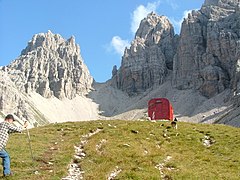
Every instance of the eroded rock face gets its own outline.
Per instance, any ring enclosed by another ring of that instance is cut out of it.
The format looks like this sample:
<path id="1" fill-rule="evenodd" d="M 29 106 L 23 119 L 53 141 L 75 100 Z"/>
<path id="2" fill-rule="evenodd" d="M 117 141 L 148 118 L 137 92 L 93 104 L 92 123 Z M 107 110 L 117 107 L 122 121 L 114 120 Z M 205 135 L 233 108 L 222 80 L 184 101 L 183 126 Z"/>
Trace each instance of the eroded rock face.
<path id="1" fill-rule="evenodd" d="M 138 30 L 137 30 L 135 38 L 132 42 L 130 48 L 125 50 L 122 60 L 121 66 L 119 70 L 114 69 L 112 80 L 112 84 L 115 86 L 131 95 L 141 92 L 156 85 L 162 84 L 165 80 L 165 78 L 172 69 L 173 59 L 176 51 L 177 43 L 177 38 L 174 34 L 173 27 L 169 21 L 165 16 L 159 16 L 154 13 L 150 13 L 146 18 L 142 20 Z"/>
<path id="2" fill-rule="evenodd" d="M 41 33 L 33 36 L 32 40 L 28 44 L 28 46 L 24 49 L 19 57 L 6 68 L 8 73 L 12 80 L 20 90 L 27 93 L 34 92 L 38 93 L 44 97 L 48 98 L 54 96 L 60 99 L 66 98 L 70 99 L 74 98 L 77 94 L 81 95 L 87 93 L 91 87 L 93 80 L 86 66 L 83 62 L 82 58 L 80 54 L 80 50 L 79 46 L 75 42 L 74 36 L 67 40 L 63 39 L 60 35 L 48 31 L 47 33 Z"/>
<path id="3" fill-rule="evenodd" d="M 233 0 L 205 0 L 201 9 L 197 11 L 193 10 L 183 21 L 180 36 L 178 37 L 174 35 L 174 31 L 169 21 L 164 17 L 151 13 L 142 21 L 130 48 L 126 50 L 123 56 L 121 66 L 116 74 L 111 78 L 114 85 L 130 94 L 134 94 L 134 92 L 140 92 L 159 84 L 165 81 L 169 70 L 173 70 L 173 74 L 172 83 L 174 87 L 181 90 L 188 89 L 194 89 L 198 91 L 203 95 L 210 98 L 230 87 L 235 94 L 239 92 L 239 65 L 240 30 L 240 2 Z"/>
<path id="4" fill-rule="evenodd" d="M 42 112 L 38 112 L 36 107 L 35 107 L 29 102 L 24 93 L 18 90 L 15 85 L 11 80 L 7 73 L 3 70 L 5 69 L 0 69 L 0 113 L 3 119 L 5 115 L 9 113 L 13 114 L 18 117 L 18 121 L 19 121 L 22 125 L 25 120 L 29 121 L 32 126 L 43 125 L 47 123 L 48 122 L 41 113 Z"/>
<path id="5" fill-rule="evenodd" d="M 205 97 L 212 97 L 217 94 L 228 88 L 236 88 L 236 65 L 239 58 L 238 51 L 239 53 L 240 31 L 239 32 L 240 26 L 239 9 L 237 1 L 233 0 L 206 0 L 200 11 L 192 11 L 184 21 L 182 25 L 178 49 L 174 60 L 173 77 L 173 85 L 179 89 L 191 89 L 193 88 L 199 90 Z"/>
<path id="6" fill-rule="evenodd" d="M 9 78 L 8 74 L 3 71 L 0 70 L 0 111 L 8 111 L 10 108 L 10 110 L 16 107 L 16 106 L 21 107 L 22 111 L 24 111 L 23 115 L 26 111 L 25 107 L 23 107 L 24 105 L 24 101 L 21 97 L 20 92 L 14 88 L 14 84 L 12 83 L 10 78 Z"/>

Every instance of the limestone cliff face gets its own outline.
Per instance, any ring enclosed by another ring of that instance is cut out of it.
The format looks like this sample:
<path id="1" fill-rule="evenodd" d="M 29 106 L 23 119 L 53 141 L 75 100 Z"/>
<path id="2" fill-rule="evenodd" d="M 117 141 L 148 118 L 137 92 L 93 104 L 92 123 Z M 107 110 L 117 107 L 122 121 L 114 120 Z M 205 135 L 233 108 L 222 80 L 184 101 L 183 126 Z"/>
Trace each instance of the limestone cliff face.
<path id="1" fill-rule="evenodd" d="M 8 74 L 5 70 L 5 68 L 1 69 L 0 70 L 0 114 L 4 119 L 4 115 L 5 115 L 9 113 L 14 114 L 17 118 L 17 119 L 22 125 L 25 120 L 29 121 L 32 126 L 43 125 L 47 123 L 49 121 L 47 121 L 42 113 L 38 111 L 36 107 L 35 108 L 28 99 L 25 93 L 20 91 L 11 80 Z"/>
<path id="2" fill-rule="evenodd" d="M 208 98 L 214 98 L 222 95 L 221 92 L 226 95 L 223 104 L 228 100 L 230 105 L 235 104 L 234 111 L 230 111 L 225 114 L 219 113 L 220 122 L 230 122 L 233 118 L 239 121 L 240 92 L 240 3 L 236 0 L 206 0 L 200 10 L 191 12 L 183 21 L 180 35 L 175 35 L 173 27 L 167 18 L 151 12 L 146 18 L 142 20 L 130 48 L 126 48 L 122 60 L 121 66 L 118 70 L 114 65 L 112 72 L 112 79 L 106 84 L 104 88 L 96 89 L 99 98 L 103 98 L 102 93 L 110 93 L 117 97 L 120 91 L 108 86 L 110 85 L 128 93 L 130 95 L 140 94 L 141 98 L 145 95 L 140 93 L 146 90 L 155 94 L 162 95 L 154 92 L 160 89 L 155 87 L 167 82 L 168 86 L 163 88 L 162 93 L 166 94 L 170 88 L 175 87 L 172 93 L 177 89 L 182 90 L 190 90 L 182 92 L 193 92 L 199 95 L 199 102 L 202 102 Z M 5 67 L 0 67 L 0 115 L 12 113 L 21 119 L 30 121 L 34 124 L 44 124 L 48 121 L 33 103 L 30 96 L 32 92 L 38 93 L 45 98 L 56 97 L 59 99 L 72 99 L 76 96 L 88 93 L 92 86 L 93 79 L 82 59 L 79 46 L 75 42 L 74 36 L 65 41 L 60 35 L 54 34 L 50 32 L 35 35 L 18 58 L 9 65 Z M 99 105 L 111 109 L 113 104 L 118 102 L 118 98 L 115 102 L 110 98 L 112 102 L 104 101 Z M 132 103 L 131 100 L 136 98 L 127 96 L 121 103 Z M 128 111 L 129 104 L 120 106 L 122 111 Z M 191 116 L 191 109 L 186 112 L 179 110 L 184 115 Z M 185 103 L 185 99 L 180 99 L 178 103 Z M 150 98 L 145 97 L 144 103 Z M 200 97 L 199 92 L 206 97 Z M 82 108 L 81 103 L 76 105 Z M 233 114 L 225 119 L 229 114 Z M 111 113 L 115 111 L 113 108 Z M 216 115 L 214 110 L 213 115 Z"/>
<path id="3" fill-rule="evenodd" d="M 48 31 L 47 33 L 41 33 L 33 36 L 32 40 L 28 44 L 28 46 L 24 49 L 19 57 L 9 65 L 6 69 L 11 79 L 21 91 L 28 93 L 32 92 L 36 92 L 44 97 L 48 98 L 54 96 L 60 99 L 66 98 L 70 99 L 74 98 L 77 94 L 81 95 L 87 93 L 91 87 L 93 80 L 86 66 L 83 62 L 82 58 L 80 54 L 80 50 L 79 46 L 75 42 L 74 36 L 67 40 L 63 39 L 60 35 Z"/>
<path id="4" fill-rule="evenodd" d="M 206 0 L 200 11 L 192 11 L 184 21 L 182 26 L 177 53 L 174 59 L 173 76 L 173 85 L 179 89 L 190 89 L 192 88 L 200 91 L 205 97 L 212 97 L 217 94 L 228 88 L 237 89 L 239 76 L 237 65 L 239 60 L 240 28 L 239 8 L 236 0 Z"/>
<path id="5" fill-rule="evenodd" d="M 31 93 L 38 93 L 45 98 L 56 97 L 61 100 L 65 98 L 72 99 L 77 95 L 83 95 L 89 92 L 92 85 L 93 79 L 90 74 L 80 55 L 80 48 L 75 42 L 74 36 L 67 40 L 63 39 L 60 35 L 48 31 L 47 33 L 42 33 L 34 35 L 32 39 L 28 44 L 28 46 L 24 49 L 19 57 L 9 65 L 4 67 L 0 67 L 0 115 L 4 116 L 8 113 L 12 113 L 21 121 L 25 120 L 29 121 L 32 126 L 44 125 L 44 124 L 48 123 L 49 119 L 39 111 L 39 107 L 36 106 L 31 99 Z"/>
<path id="6" fill-rule="evenodd" d="M 176 51 L 177 43 L 177 38 L 174 34 L 173 27 L 169 21 L 165 16 L 159 16 L 154 13 L 150 13 L 146 18 L 142 20 L 138 30 L 137 30 L 135 38 L 132 42 L 130 48 L 125 50 L 122 60 L 121 66 L 118 71 L 115 66 L 113 70 L 112 84 L 115 86 L 131 95 L 141 92 L 156 85 L 160 85 L 164 82 L 167 75 L 172 70 L 173 58 Z"/>
<path id="7" fill-rule="evenodd" d="M 198 91 L 203 95 L 210 98 L 229 88 L 236 94 L 240 93 L 239 70 L 240 24 L 240 3 L 235 0 L 206 0 L 200 10 L 191 12 L 183 21 L 180 36 L 174 35 L 173 27 L 166 17 L 157 15 L 153 13 L 150 14 L 142 21 L 129 50 L 127 48 L 122 58 L 122 64 L 118 71 L 114 66 L 112 82 L 116 86 L 129 94 L 133 94 L 136 92 L 141 92 L 155 85 L 158 85 L 165 81 L 169 72 L 173 74 L 172 81 L 173 87 L 181 90 L 190 89 L 194 89 Z"/>

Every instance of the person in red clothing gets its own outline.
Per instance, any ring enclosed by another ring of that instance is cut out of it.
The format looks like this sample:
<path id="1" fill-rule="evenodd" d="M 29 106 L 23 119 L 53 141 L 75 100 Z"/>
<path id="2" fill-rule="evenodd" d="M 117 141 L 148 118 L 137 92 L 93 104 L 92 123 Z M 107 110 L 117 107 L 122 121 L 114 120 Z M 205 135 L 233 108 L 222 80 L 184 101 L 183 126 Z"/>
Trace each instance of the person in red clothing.
<path id="1" fill-rule="evenodd" d="M 23 128 L 26 128 L 28 125 L 26 121 L 23 126 L 24 127 L 17 127 L 13 125 L 13 123 L 15 120 L 13 115 L 9 114 L 5 117 L 5 119 L 4 121 L 0 123 L 0 156 L 2 159 L 3 170 L 3 174 L 4 176 L 8 176 L 12 175 L 12 173 L 10 167 L 10 157 L 8 153 L 5 149 L 7 143 L 9 138 L 9 134 L 11 133 L 18 132 L 22 132 Z"/>

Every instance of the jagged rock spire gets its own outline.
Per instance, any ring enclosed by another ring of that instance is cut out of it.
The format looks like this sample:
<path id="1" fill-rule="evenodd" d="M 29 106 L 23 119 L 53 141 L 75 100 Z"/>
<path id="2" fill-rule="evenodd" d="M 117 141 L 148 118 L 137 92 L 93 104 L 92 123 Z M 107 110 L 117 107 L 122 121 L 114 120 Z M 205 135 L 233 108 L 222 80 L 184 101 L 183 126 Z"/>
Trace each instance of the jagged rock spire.
<path id="1" fill-rule="evenodd" d="M 151 87 L 162 84 L 164 80 L 168 73 L 168 71 L 172 69 L 173 59 L 176 49 L 177 42 L 173 27 L 169 20 L 164 16 L 160 16 L 152 12 L 147 17 L 142 20 L 138 29 L 129 49 L 126 49 L 122 58 L 122 62 L 121 66 L 118 71 L 115 71 L 112 81 L 113 85 L 116 86 L 131 95 L 142 92 Z"/>
<path id="2" fill-rule="evenodd" d="M 84 94 L 88 92 L 91 87 L 93 80 L 86 66 L 83 62 L 80 52 L 80 47 L 75 43 L 75 39 L 72 35 L 67 41 L 58 34 L 53 34 L 50 30 L 46 33 L 40 33 L 33 36 L 32 40 L 28 42 L 28 46 L 23 50 L 20 56 L 13 62 L 8 66 L 8 71 L 12 79 L 16 84 L 18 88 L 27 93 L 36 92 L 40 94 L 44 97 L 49 97 L 54 96 L 61 99 L 66 98 L 72 99 L 78 94 Z"/>

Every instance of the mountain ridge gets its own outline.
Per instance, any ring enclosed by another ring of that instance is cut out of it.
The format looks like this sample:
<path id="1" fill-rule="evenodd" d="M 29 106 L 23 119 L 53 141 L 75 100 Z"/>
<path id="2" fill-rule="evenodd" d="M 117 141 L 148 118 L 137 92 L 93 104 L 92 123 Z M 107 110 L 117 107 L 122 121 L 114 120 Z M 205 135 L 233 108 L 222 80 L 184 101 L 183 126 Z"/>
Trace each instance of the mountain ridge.
<path id="1" fill-rule="evenodd" d="M 155 13 L 150 13 L 146 19 L 142 20 L 138 31 L 142 29 L 145 32 L 141 39 L 136 35 L 129 49 L 126 49 L 122 59 L 122 63 L 119 69 L 114 69 L 114 73 L 112 78 L 113 86 L 126 92 L 131 96 L 137 96 L 148 89 L 156 89 L 166 81 L 171 81 L 171 85 L 169 89 L 176 89 L 185 91 L 192 90 L 207 98 L 206 101 L 214 99 L 220 94 L 224 94 L 225 99 L 221 106 L 235 111 L 234 116 L 231 121 L 227 116 L 231 115 L 231 110 L 225 114 L 223 110 L 222 112 L 226 116 L 218 114 L 223 124 L 226 118 L 226 122 L 233 124 L 239 124 L 239 114 L 233 109 L 239 109 L 240 87 L 239 79 L 240 79 L 239 69 L 240 33 L 238 29 L 240 28 L 239 17 L 239 2 L 231 0 L 206 0 L 200 10 L 194 10 L 183 20 L 181 31 L 174 44 L 178 45 L 172 55 L 172 65 L 173 68 L 168 68 L 168 73 L 160 75 L 157 82 L 151 81 L 153 78 L 151 74 L 157 75 L 165 70 L 157 70 L 153 73 L 150 72 L 157 68 L 153 62 L 152 65 L 153 67 L 147 70 L 151 78 L 146 75 L 145 68 L 146 65 L 151 66 L 149 59 L 144 53 L 152 52 L 150 58 L 156 59 L 163 69 L 166 67 L 166 60 L 171 58 L 154 58 L 161 56 L 163 51 L 159 52 L 146 50 L 146 47 L 150 49 L 162 48 L 161 44 L 153 44 L 147 43 L 155 40 L 155 32 L 158 31 L 158 35 L 162 33 L 161 29 L 157 29 L 146 31 L 149 26 L 149 21 L 156 26 L 160 26 L 157 21 L 153 23 L 153 19 L 157 19 Z M 213 112 L 198 118 L 197 122 L 215 122 L 212 118 L 216 112 Z M 171 102 L 175 104 L 173 97 L 168 97 Z M 144 79 L 151 79 L 147 81 L 147 87 L 144 83 Z M 178 112 L 179 107 L 175 105 L 176 112 Z M 183 117 L 188 114 L 183 113 L 179 116 Z M 159 93 L 158 96 L 162 97 L 164 94 Z M 135 48 L 137 52 L 130 51 Z M 191 109 L 200 113 L 197 109 Z M 138 46 L 134 44 L 138 41 Z M 169 23 L 168 28 L 172 27 Z M 150 35 L 146 36 L 147 32 Z M 216 103 L 216 108 L 219 107 Z M 206 109 L 201 111 L 203 112 L 209 108 Z M 135 82 L 137 78 L 138 83 Z M 162 82 L 161 77 L 164 79 Z"/>
<path id="2" fill-rule="evenodd" d="M 27 47 L 23 49 L 19 57 L 7 66 L 1 68 L 0 72 L 4 74 L 7 77 L 2 79 L 3 87 L 0 92 L 1 96 L 1 104 L 5 104 L 0 109 L 3 114 L 12 113 L 16 115 L 20 121 L 28 120 L 34 126 L 46 124 L 50 120 L 48 115 L 48 118 L 45 110 L 42 114 L 40 110 L 49 105 L 55 116 L 58 116 L 59 112 L 54 110 L 59 107 L 55 105 L 57 103 L 54 98 L 61 100 L 68 99 L 70 100 L 87 94 L 91 89 L 93 80 L 87 67 L 84 63 L 80 53 L 80 49 L 79 45 L 75 43 L 75 39 L 73 36 L 66 40 L 60 34 L 53 34 L 50 30 L 46 33 L 41 33 L 34 35 L 28 43 Z M 52 104 L 37 98 L 35 102 L 37 96 L 34 93 L 41 95 L 41 97 L 49 100 Z M 4 87 L 9 83 L 10 83 L 8 91 L 4 91 Z M 70 107 L 73 107 L 74 102 L 67 105 Z M 7 107 L 8 102 L 14 106 Z M 16 96 L 16 98 L 11 98 L 12 94 Z M 46 103 L 44 104 L 39 104 L 38 101 Z M 17 88 L 18 92 L 12 91 Z M 76 115 L 71 116 L 74 120 Z M 66 121 L 69 117 L 64 116 Z M 17 96 L 22 97 L 24 98 L 17 98 Z M 68 112 L 62 112 L 68 114 Z M 63 118 L 57 118 L 61 120 Z M 86 103 L 90 105 L 91 103 Z"/>
<path id="3" fill-rule="evenodd" d="M 119 70 L 115 65 L 112 72 L 112 78 L 105 83 L 96 83 L 93 79 L 81 56 L 80 47 L 76 44 L 73 36 L 66 40 L 58 34 L 54 34 L 50 31 L 34 35 L 19 57 L 7 66 L 1 67 L 0 73 L 5 77 L 1 79 L 0 98 L 0 110 L 2 114 L 13 113 L 20 119 L 25 119 L 36 125 L 41 125 L 48 122 L 54 122 L 117 118 L 121 119 L 146 118 L 147 104 L 148 100 L 155 97 L 167 97 L 173 104 L 176 116 L 182 121 L 212 123 L 216 122 L 240 126 L 240 116 L 238 112 L 240 105 L 240 25 L 239 15 L 240 11 L 239 3 L 232 0 L 206 0 L 200 10 L 193 10 L 183 21 L 180 35 L 176 35 L 170 21 L 164 16 L 160 16 L 153 12 L 142 20 L 130 47 L 125 50 Z"/>

